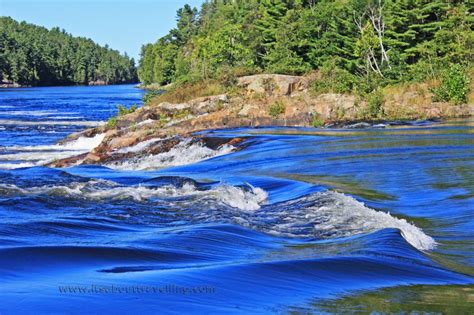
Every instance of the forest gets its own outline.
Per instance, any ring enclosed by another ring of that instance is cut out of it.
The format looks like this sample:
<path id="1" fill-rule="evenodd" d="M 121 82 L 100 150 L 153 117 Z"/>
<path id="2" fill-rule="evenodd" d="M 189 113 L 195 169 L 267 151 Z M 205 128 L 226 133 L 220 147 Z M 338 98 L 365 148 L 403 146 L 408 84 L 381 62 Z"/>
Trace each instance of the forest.
<path id="1" fill-rule="evenodd" d="M 172 83 L 178 84 L 209 79 L 257 73 L 302 74 L 316 72 L 325 79 L 320 80 L 315 89 L 323 91 L 368 93 L 386 85 L 407 82 L 449 78 L 448 87 L 437 91 L 438 98 L 460 103 L 466 101 L 466 89 L 474 57 L 474 23 L 473 1 L 415 0 L 213 0 L 205 2 L 199 10 L 187 5 L 177 11 L 177 26 L 154 43 L 142 45 L 138 73 L 140 80 L 146 84 L 155 83 L 161 85 Z M 458 89 L 454 92 L 450 90 L 450 85 Z"/>
<path id="2" fill-rule="evenodd" d="M 118 51 L 110 49 L 107 45 L 103 47 L 86 38 L 80 37 L 75 37 L 56 27 L 49 30 L 45 28 L 24 22 L 18 22 L 8 17 L 0 17 L 0 83 L 18 84 L 24 86 L 70 85 L 111 84 L 138 82 L 134 60 L 126 55 L 121 55 Z"/>

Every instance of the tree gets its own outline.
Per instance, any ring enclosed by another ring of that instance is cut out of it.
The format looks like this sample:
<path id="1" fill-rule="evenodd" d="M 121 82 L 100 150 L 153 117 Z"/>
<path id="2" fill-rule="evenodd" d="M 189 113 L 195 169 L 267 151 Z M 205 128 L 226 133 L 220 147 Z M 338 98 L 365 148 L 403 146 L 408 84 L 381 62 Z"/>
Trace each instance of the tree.
<path id="1" fill-rule="evenodd" d="M 89 39 L 78 37 L 74 37 L 59 28 L 48 29 L 24 22 L 20 23 L 8 17 L 0 17 L 0 70 L 1 80 L 26 85 L 52 85 L 75 84 L 88 84 L 93 81 L 102 80 L 108 83 L 136 82 L 136 69 L 129 57 L 109 48 L 100 46 Z"/>

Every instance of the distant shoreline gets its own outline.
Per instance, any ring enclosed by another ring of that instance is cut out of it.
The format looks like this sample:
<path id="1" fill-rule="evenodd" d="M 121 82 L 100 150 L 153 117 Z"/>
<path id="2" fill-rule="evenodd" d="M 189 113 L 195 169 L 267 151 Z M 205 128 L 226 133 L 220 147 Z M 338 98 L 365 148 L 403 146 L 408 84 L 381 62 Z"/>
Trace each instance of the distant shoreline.
<path id="1" fill-rule="evenodd" d="M 0 84 L 0 89 L 19 89 L 24 88 L 51 87 L 63 87 L 82 86 L 86 87 L 89 86 L 99 86 L 120 85 L 136 84 L 138 88 L 139 83 L 135 82 L 131 82 L 111 83 L 94 83 L 92 82 L 88 84 L 73 84 L 51 85 L 23 85 L 15 83 L 4 83 Z"/>

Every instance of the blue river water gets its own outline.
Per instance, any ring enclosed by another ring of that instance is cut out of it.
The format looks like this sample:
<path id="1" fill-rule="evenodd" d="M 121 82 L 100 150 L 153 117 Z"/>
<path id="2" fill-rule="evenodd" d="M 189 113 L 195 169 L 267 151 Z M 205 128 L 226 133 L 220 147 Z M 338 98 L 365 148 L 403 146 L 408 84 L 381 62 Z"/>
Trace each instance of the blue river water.
<path id="1" fill-rule="evenodd" d="M 244 139 L 242 149 L 227 146 L 213 150 L 185 140 L 165 155 L 145 157 L 117 165 L 78 166 L 62 169 L 44 167 L 48 161 L 88 151 L 101 142 L 100 136 L 79 139 L 67 144 L 56 144 L 70 133 L 103 123 L 116 112 L 116 105 L 140 104 L 144 92 L 129 85 L 98 87 L 55 87 L 0 90 L 0 314 L 127 313 L 182 314 L 276 313 L 409 312 L 474 313 L 474 121 L 470 119 L 441 122 L 420 122 L 363 128 L 249 128 L 206 131 L 206 136 Z M 128 152 L 143 149 L 133 146 Z"/>

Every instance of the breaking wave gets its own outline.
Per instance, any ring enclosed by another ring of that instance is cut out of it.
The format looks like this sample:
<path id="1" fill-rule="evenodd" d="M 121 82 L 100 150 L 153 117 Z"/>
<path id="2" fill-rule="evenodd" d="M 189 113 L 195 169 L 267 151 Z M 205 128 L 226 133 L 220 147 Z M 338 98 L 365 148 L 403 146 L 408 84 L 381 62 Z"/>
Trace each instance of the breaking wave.
<path id="1" fill-rule="evenodd" d="M 178 221 L 234 223 L 273 235 L 286 237 L 328 239 L 340 238 L 369 233 L 388 228 L 399 229 L 406 241 L 419 250 L 432 250 L 436 245 L 434 239 L 427 235 L 418 227 L 402 218 L 397 218 L 388 213 L 368 208 L 362 203 L 349 196 L 331 191 L 319 192 L 281 203 L 267 204 L 268 194 L 262 189 L 249 185 L 235 186 L 224 184 L 203 185 L 190 179 L 179 181 L 164 181 L 159 177 L 157 186 L 154 182 L 133 186 L 123 186 L 111 181 L 101 180 L 93 180 L 62 185 L 46 185 L 24 189 L 11 184 L 0 184 L 0 193 L 5 196 L 24 195 L 48 195 L 54 197 L 98 201 L 130 201 L 165 207 L 168 214 L 175 213 Z"/>
<path id="2" fill-rule="evenodd" d="M 0 191 L 4 196 L 25 195 L 44 195 L 93 200 L 124 200 L 129 199 L 139 202 L 149 201 L 154 202 L 164 202 L 164 200 L 155 200 L 159 198 L 191 197 L 201 201 L 203 200 L 215 202 L 245 211 L 255 211 L 261 208 L 261 204 L 266 202 L 268 195 L 264 190 L 249 185 L 238 187 L 225 184 L 218 185 L 212 188 L 204 189 L 197 187 L 192 181 L 188 182 L 184 182 L 181 186 L 165 185 L 158 187 L 142 186 L 123 186 L 119 185 L 114 182 L 105 180 L 93 180 L 85 182 L 75 182 L 64 185 L 48 185 L 26 188 L 28 189 L 21 188 L 13 184 L 0 184 Z"/>
<path id="3" fill-rule="evenodd" d="M 266 228 L 268 232 L 275 235 L 324 238 L 347 237 L 364 233 L 368 233 L 387 228 L 395 228 L 400 230 L 406 241 L 419 250 L 432 250 L 436 245 L 434 239 L 427 235 L 419 228 L 403 219 L 395 218 L 391 214 L 369 208 L 362 203 L 347 195 L 331 191 L 315 193 L 302 198 L 277 205 L 280 210 L 266 212 L 264 220 L 273 220 L 277 223 Z"/>

